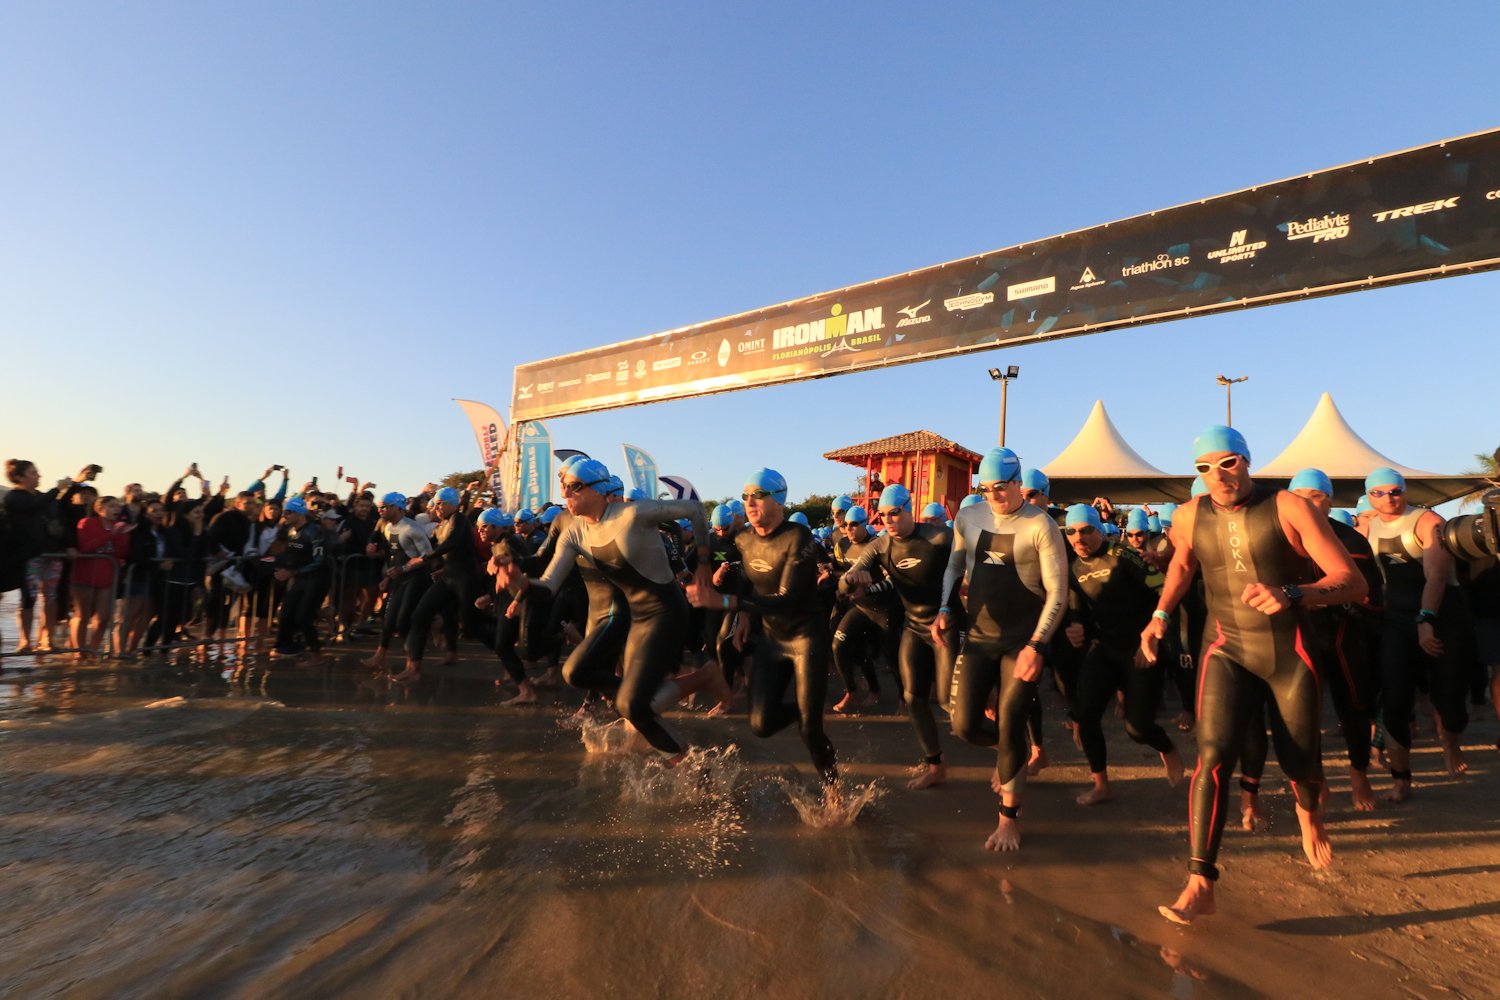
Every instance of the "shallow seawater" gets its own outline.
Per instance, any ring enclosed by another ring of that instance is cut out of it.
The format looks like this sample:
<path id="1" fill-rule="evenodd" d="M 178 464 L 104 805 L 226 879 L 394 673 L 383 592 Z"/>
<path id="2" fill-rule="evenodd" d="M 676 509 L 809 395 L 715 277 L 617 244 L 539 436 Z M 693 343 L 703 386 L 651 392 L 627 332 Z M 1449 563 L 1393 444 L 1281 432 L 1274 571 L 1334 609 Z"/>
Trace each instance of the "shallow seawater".
<path id="1" fill-rule="evenodd" d="M 477 687 L 399 699 L 363 688 L 352 673 L 298 674 L 215 660 L 155 667 L 7 668 L 0 680 L 0 870 L 8 902 L 0 914 L 0 980 L 8 994 L 27 997 L 508 996 L 821 997 L 966 995 L 1211 997 L 1249 995 L 1242 985 L 1178 966 L 1157 947 L 1039 900 L 946 854 L 938 845 L 882 815 L 875 786 L 850 787 L 843 804 L 867 795 L 850 823 L 808 826 L 793 800 L 822 809 L 803 775 L 756 744 L 738 745 L 701 717 L 678 721 L 697 746 L 675 770 L 632 752 L 589 752 L 578 729 L 558 725 L 564 709 L 501 710 Z"/>

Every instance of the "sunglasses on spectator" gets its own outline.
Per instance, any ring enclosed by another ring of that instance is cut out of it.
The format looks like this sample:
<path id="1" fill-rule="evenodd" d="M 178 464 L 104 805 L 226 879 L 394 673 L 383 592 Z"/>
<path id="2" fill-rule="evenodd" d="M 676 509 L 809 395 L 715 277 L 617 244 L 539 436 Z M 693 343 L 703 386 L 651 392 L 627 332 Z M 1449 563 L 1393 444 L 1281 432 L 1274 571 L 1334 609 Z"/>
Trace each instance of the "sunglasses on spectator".
<path id="1" fill-rule="evenodd" d="M 1194 467 L 1199 474 L 1206 474 L 1215 468 L 1224 471 L 1232 471 L 1238 467 L 1243 457 L 1239 455 L 1231 455 L 1215 463 L 1205 462 L 1197 462 Z"/>
<path id="2" fill-rule="evenodd" d="M 772 492 L 762 489 L 755 489 L 742 494 L 741 499 L 747 502 L 752 501 L 762 501 L 775 496 Z"/>
<path id="3" fill-rule="evenodd" d="M 1040 491 L 1032 489 L 1033 490 L 1023 490 L 1022 495 L 1023 499 L 1030 501 L 1043 495 Z"/>
<path id="4" fill-rule="evenodd" d="M 1368 491 L 1370 497 L 1378 499 L 1386 497 L 1399 498 L 1404 495 L 1404 488 L 1396 487 L 1389 490 L 1372 489 Z"/>
<path id="5" fill-rule="evenodd" d="M 1097 529 L 1092 526 L 1087 525 L 1072 527 L 1064 527 L 1063 534 L 1070 537 L 1076 534 L 1082 536 L 1089 536 L 1097 533 Z"/>
<path id="6" fill-rule="evenodd" d="M 584 489 L 603 484 L 608 479 L 600 479 L 586 483 L 576 480 L 569 481 L 562 483 L 561 489 L 565 496 L 575 495 L 579 493 Z"/>

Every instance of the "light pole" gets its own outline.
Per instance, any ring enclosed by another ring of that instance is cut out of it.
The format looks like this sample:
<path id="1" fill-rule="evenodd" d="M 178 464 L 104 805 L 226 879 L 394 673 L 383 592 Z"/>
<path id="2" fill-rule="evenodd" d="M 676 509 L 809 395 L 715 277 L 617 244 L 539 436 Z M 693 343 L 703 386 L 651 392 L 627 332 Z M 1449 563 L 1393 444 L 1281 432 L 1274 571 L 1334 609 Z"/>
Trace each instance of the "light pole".
<path id="1" fill-rule="evenodd" d="M 1003 371 L 998 368 L 988 368 L 988 373 L 992 380 L 1000 382 L 1002 386 L 1002 400 L 1000 418 L 999 444 L 1004 448 L 1006 440 L 1006 419 L 1008 388 L 1008 381 L 1019 377 L 1019 366 L 1011 365 Z"/>
<path id="2" fill-rule="evenodd" d="M 1226 388 L 1226 425 L 1232 427 L 1232 385 L 1246 381 L 1249 376 L 1244 376 L 1232 379 L 1220 373 L 1216 378 L 1217 383 Z"/>

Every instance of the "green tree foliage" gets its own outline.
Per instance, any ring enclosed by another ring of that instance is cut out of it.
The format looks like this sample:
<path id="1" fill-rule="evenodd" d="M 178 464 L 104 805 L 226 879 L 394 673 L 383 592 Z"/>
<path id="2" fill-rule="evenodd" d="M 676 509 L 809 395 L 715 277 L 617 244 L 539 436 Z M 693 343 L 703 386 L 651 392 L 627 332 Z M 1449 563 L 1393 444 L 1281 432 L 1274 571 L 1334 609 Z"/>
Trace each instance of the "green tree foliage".
<path id="1" fill-rule="evenodd" d="M 488 482 L 488 474 L 486 470 L 481 469 L 467 472 L 462 471 L 449 473 L 438 482 L 439 487 L 452 487 L 461 489 L 469 483 L 477 479 Z"/>
<path id="2" fill-rule="evenodd" d="M 1473 476 L 1493 482 L 1500 479 L 1500 448 L 1490 454 L 1476 453 L 1474 457 L 1477 467 L 1464 471 L 1462 475 Z M 1484 493 L 1495 487 L 1488 483 L 1460 498 L 1460 509 L 1479 502 Z"/>
<path id="3" fill-rule="evenodd" d="M 831 495 L 810 495 L 799 502 L 787 506 L 787 514 L 799 511 L 803 513 L 813 527 L 830 524 L 832 520 L 832 503 L 835 498 Z"/>

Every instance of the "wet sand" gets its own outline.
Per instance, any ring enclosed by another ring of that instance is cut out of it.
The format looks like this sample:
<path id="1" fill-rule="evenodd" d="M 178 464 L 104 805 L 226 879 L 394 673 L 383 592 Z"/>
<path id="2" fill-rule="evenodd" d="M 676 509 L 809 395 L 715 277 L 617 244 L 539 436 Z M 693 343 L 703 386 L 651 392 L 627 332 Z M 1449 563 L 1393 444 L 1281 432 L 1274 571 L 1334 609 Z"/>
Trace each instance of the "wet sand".
<path id="1" fill-rule="evenodd" d="M 487 682 L 458 678 L 395 698 L 361 686 L 349 652 L 343 668 L 310 674 L 213 659 L 205 666 L 0 664 L 0 875 L 6 885 L 0 979 L 11 996 L 126 997 L 409 996 L 912 997 L 965 995 L 1226 997 L 1339 991 L 1366 997 L 1500 995 L 1492 958 L 1500 941 L 1500 788 L 1492 715 L 1478 716 L 1465 741 L 1474 769 L 1463 780 L 1439 776 L 1435 750 L 1413 755 L 1419 790 L 1414 802 L 1357 815 L 1347 807 L 1347 781 L 1335 779 L 1330 824 L 1336 870 L 1316 876 L 1302 860 L 1290 798 L 1271 763 L 1263 797 L 1271 829 L 1226 835 L 1218 915 L 1182 930 L 1156 915 L 1185 878 L 1185 791 L 1168 788 L 1150 751 L 1133 747 L 1109 721 L 1116 801 L 1087 809 L 1074 804 L 1087 772 L 1049 704 L 1050 768 L 1028 786 L 1022 852 L 1000 856 L 981 849 L 995 819 L 988 754 L 950 740 L 951 785 L 922 793 L 904 790 L 905 763 L 917 758 L 908 722 L 893 713 L 829 720 L 849 780 L 887 788 L 849 827 L 816 830 L 801 823 L 779 781 L 811 782 L 811 770 L 795 732 L 757 741 L 742 719 L 674 713 L 671 724 L 708 753 L 679 775 L 663 775 L 637 758 L 586 754 L 578 732 L 559 725 L 577 698 L 551 692 L 542 708 L 500 709 Z M 456 675 L 483 675 L 492 661 L 477 652 Z M 1335 734 L 1328 743 L 1330 775 L 1341 776 Z"/>

